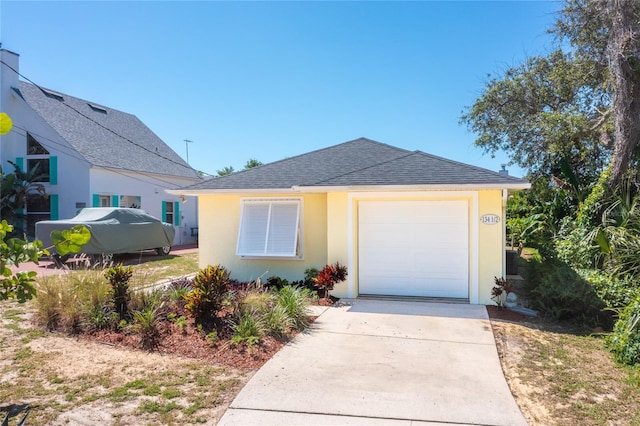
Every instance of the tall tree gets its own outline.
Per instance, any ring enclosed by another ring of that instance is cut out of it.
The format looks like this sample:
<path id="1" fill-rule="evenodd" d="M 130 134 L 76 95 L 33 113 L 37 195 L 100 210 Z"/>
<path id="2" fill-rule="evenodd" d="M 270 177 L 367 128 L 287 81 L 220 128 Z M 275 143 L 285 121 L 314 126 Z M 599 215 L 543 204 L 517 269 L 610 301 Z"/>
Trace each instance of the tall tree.
<path id="1" fill-rule="evenodd" d="M 607 163 L 611 152 L 610 134 L 611 126 L 609 111 L 611 100 L 610 92 L 601 84 L 605 77 L 603 68 L 597 73 L 592 61 L 558 49 L 547 56 L 532 57 L 521 65 L 507 69 L 500 78 L 490 77 L 480 97 L 462 113 L 461 122 L 478 135 L 475 144 L 492 155 L 501 150 L 505 151 L 514 163 L 528 170 L 534 175 L 560 175 L 562 161 L 566 161 L 580 180 L 592 181 Z"/>
<path id="2" fill-rule="evenodd" d="M 230 174 L 234 172 L 234 168 L 231 166 L 225 166 L 224 168 L 216 171 L 217 175 L 220 176 L 225 176 Z"/>
<path id="3" fill-rule="evenodd" d="M 245 170 L 263 165 L 264 164 L 260 161 L 252 158 L 247 161 L 244 167 Z"/>
<path id="4" fill-rule="evenodd" d="M 612 110 L 614 121 L 614 146 L 609 183 L 611 187 L 616 187 L 627 170 L 636 165 L 640 136 L 640 123 L 638 119 L 640 112 L 640 3 L 636 0 L 567 0 L 553 31 L 562 39 L 568 40 L 575 51 L 584 57 L 589 57 L 599 68 L 608 68 L 610 79 L 607 83 L 613 93 Z"/>
<path id="5" fill-rule="evenodd" d="M 610 59 L 614 85 L 613 111 L 615 122 L 615 136 L 614 159 L 610 179 L 610 184 L 617 185 L 631 164 L 640 142 L 640 3 L 636 0 L 613 0 L 606 3 L 608 13 L 612 23 L 609 39 Z"/>

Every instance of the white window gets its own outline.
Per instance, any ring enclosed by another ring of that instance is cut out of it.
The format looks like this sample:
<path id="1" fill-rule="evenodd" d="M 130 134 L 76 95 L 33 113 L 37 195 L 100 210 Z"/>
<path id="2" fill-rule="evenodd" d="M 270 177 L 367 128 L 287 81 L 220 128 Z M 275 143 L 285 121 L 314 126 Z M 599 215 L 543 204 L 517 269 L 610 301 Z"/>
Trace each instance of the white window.
<path id="1" fill-rule="evenodd" d="M 301 257 L 300 230 L 300 211 L 301 203 L 299 199 L 271 200 L 247 200 L 242 201 L 241 215 L 236 254 L 240 256 L 257 257 Z"/>

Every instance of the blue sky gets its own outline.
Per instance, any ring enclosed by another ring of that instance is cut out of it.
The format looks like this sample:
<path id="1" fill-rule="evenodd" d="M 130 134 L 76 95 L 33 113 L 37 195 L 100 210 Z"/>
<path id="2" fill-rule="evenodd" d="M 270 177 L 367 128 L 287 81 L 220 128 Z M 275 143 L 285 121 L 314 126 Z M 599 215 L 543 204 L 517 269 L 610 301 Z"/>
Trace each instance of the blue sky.
<path id="1" fill-rule="evenodd" d="M 250 157 L 267 163 L 364 136 L 409 150 L 418 150 L 494 170 L 509 159 L 504 155 L 490 156 L 473 146 L 474 135 L 458 122 L 462 111 L 480 95 L 488 74 L 498 74 L 506 68 L 523 62 L 526 57 L 550 51 L 554 40 L 546 33 L 562 3 L 555 1 L 532 1 L 292 2 L 251 2 L 89 1 L 0 1 L 0 41 L 3 47 L 20 54 L 20 73 L 42 86 L 134 114 L 186 159 L 185 139 L 189 139 L 189 162 L 194 168 L 211 174 L 228 165 L 239 171 Z M 513 176 L 525 173 L 516 167 L 510 167 Z"/>

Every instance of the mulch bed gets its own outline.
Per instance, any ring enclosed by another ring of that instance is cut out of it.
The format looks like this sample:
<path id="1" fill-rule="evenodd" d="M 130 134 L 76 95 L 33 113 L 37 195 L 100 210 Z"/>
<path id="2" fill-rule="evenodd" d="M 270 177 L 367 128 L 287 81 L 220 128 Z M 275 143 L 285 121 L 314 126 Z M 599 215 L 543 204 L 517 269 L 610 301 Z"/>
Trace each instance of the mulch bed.
<path id="1" fill-rule="evenodd" d="M 514 322 L 519 322 L 532 321 L 534 318 L 529 317 L 517 312 L 515 312 L 507 308 L 497 306 L 493 305 L 487 305 L 486 308 L 490 319 L 502 320 Z"/>
<path id="2" fill-rule="evenodd" d="M 235 345 L 230 342 L 231 336 L 228 330 L 226 335 L 220 335 L 216 342 L 211 342 L 202 331 L 196 329 L 191 321 L 184 329 L 180 329 L 176 324 L 170 321 L 163 321 L 159 327 L 160 332 L 152 352 L 164 354 L 172 354 L 200 360 L 206 360 L 221 364 L 239 368 L 258 369 L 271 358 L 290 340 L 298 333 L 292 333 L 285 339 L 277 339 L 268 336 L 260 338 L 260 343 L 252 346 L 240 345 Z M 123 331 L 101 330 L 90 334 L 84 334 L 79 337 L 111 346 L 136 349 L 142 349 L 141 337 L 136 333 Z M 339 299 L 332 297 L 317 299 L 314 303 L 321 306 L 330 306 L 336 303 Z M 313 321 L 318 317 L 310 316 L 309 320 Z"/>
<path id="3" fill-rule="evenodd" d="M 205 335 L 190 324 L 182 331 L 173 323 L 167 321 L 162 323 L 160 327 L 160 334 L 152 351 L 163 354 L 171 354 L 201 360 L 206 360 L 238 368 L 258 369 L 286 344 L 287 340 L 280 340 L 270 337 L 263 337 L 259 344 L 250 346 L 242 345 L 235 345 L 230 343 L 230 336 L 224 336 L 212 343 Z M 82 335 L 87 339 L 117 347 L 122 347 L 138 349 L 142 349 L 140 336 L 135 333 L 117 332 L 109 330 L 101 330 L 95 333 Z"/>

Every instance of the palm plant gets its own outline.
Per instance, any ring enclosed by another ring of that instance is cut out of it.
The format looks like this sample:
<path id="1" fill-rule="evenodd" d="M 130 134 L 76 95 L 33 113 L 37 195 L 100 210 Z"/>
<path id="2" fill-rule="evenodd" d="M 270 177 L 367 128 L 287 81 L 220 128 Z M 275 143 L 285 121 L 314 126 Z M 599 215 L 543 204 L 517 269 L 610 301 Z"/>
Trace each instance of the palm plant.
<path id="1" fill-rule="evenodd" d="M 593 241 L 599 246 L 605 268 L 614 276 L 632 278 L 640 276 L 640 197 L 636 192 L 634 185 L 627 180 L 614 195 L 614 200 L 603 210 L 601 225 L 593 229 L 589 236 L 591 241 Z"/>
<path id="2" fill-rule="evenodd" d="M 9 162 L 14 168 L 14 172 L 6 175 L 0 167 L 0 217 L 4 219 L 9 223 L 14 224 L 14 234 L 20 234 L 24 233 L 24 227 L 19 224 L 24 224 L 25 216 L 21 212 L 26 205 L 28 196 L 33 195 L 46 196 L 45 186 L 41 183 L 44 179 L 45 175 L 39 171 L 39 163 L 29 170 L 23 172 L 17 164 L 10 161 Z"/>

